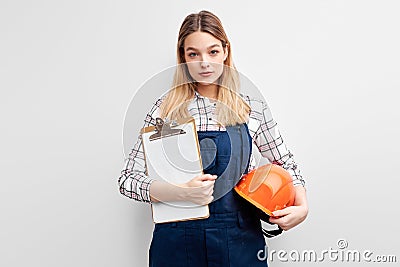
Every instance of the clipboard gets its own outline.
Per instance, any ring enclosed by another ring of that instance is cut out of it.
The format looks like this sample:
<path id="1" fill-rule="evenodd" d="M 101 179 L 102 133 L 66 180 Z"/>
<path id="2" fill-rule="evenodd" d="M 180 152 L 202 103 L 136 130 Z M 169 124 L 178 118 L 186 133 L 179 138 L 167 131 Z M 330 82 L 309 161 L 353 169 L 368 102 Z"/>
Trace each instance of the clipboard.
<path id="1" fill-rule="evenodd" d="M 156 118 L 156 126 L 151 126 L 142 128 L 141 132 L 144 155 L 145 154 L 146 174 L 152 178 L 173 184 L 182 184 L 203 173 L 199 143 L 194 118 L 190 117 L 175 121 L 164 121 L 160 118 Z M 172 222 L 208 218 L 209 216 L 209 210 L 208 205 L 199 205 L 189 201 L 175 201 L 171 202 L 157 202 L 151 203 L 153 223 Z"/>

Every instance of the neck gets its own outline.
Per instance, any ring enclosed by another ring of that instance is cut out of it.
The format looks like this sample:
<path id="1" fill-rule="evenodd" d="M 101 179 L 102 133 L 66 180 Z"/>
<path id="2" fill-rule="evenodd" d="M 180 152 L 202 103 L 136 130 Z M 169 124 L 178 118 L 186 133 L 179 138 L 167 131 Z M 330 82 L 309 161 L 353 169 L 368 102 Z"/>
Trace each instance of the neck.
<path id="1" fill-rule="evenodd" d="M 197 86 L 197 90 L 199 94 L 203 96 L 211 99 L 215 99 L 215 101 L 218 97 L 218 85 L 216 84 L 207 84 L 209 85 L 198 84 Z"/>

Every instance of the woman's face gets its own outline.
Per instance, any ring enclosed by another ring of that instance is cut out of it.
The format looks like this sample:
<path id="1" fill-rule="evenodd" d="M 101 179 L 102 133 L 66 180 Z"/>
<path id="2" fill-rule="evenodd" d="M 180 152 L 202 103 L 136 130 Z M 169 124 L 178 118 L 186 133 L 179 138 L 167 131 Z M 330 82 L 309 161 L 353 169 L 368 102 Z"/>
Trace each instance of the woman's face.
<path id="1" fill-rule="evenodd" d="M 210 34 L 205 32 L 193 32 L 187 36 L 184 42 L 184 55 L 188 68 L 189 72 L 193 79 L 200 83 L 205 85 L 213 83 L 220 77 L 223 71 L 223 64 L 227 56 L 227 49 L 223 49 L 221 41 Z"/>

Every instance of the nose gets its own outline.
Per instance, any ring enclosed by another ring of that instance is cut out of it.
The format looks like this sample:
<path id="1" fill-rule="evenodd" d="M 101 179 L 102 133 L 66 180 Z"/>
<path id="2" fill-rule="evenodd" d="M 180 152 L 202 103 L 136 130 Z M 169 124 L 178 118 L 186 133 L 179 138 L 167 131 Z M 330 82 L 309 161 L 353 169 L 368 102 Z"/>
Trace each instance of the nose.
<path id="1" fill-rule="evenodd" d="M 202 60 L 201 63 L 201 67 L 203 68 L 207 68 L 211 65 L 210 64 L 207 60 Z"/>
<path id="2" fill-rule="evenodd" d="M 200 64 L 202 68 L 207 68 L 211 65 L 210 64 L 206 55 L 202 55 L 200 60 Z"/>

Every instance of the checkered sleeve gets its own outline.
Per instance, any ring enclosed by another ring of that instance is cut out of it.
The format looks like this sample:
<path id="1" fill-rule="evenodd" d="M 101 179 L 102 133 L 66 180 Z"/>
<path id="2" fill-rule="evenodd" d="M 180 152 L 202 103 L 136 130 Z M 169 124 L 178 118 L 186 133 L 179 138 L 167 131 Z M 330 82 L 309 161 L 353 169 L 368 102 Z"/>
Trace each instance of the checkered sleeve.
<path id="1" fill-rule="evenodd" d="M 266 102 L 261 100 L 251 100 L 251 104 L 252 110 L 250 116 L 256 119 L 259 123 L 258 127 L 254 134 L 253 140 L 263 157 L 267 158 L 272 163 L 281 166 L 289 172 L 293 178 L 293 183 L 295 186 L 300 185 L 305 186 L 305 182 L 295 161 L 293 155 L 284 142 L 277 125 L 276 121 L 273 119 L 271 111 Z"/>
<path id="2" fill-rule="evenodd" d="M 142 142 L 140 133 L 136 142 L 131 150 L 130 154 L 125 160 L 125 164 L 120 176 L 118 180 L 120 193 L 134 200 L 149 203 L 151 202 L 150 197 L 150 185 L 155 180 L 146 175 L 146 168 Z M 159 107 L 161 103 L 161 99 L 158 99 L 153 105 L 150 111 L 146 116 L 144 120 L 144 127 L 155 125 L 155 119 L 159 113 Z"/>

